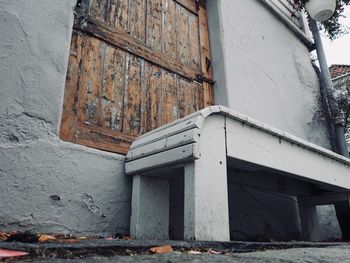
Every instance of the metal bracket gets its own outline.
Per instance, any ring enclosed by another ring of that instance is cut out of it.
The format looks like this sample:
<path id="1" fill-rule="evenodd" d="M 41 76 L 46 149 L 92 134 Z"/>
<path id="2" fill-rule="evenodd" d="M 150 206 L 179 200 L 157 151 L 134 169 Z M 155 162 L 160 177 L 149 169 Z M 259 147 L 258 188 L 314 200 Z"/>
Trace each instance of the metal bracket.
<path id="1" fill-rule="evenodd" d="M 215 85 L 216 81 L 203 77 L 205 76 L 200 75 L 196 75 L 195 79 L 194 80 L 200 83 L 204 83 L 203 82 L 207 83 L 211 85 Z"/>
<path id="2" fill-rule="evenodd" d="M 195 0 L 196 8 L 197 12 L 199 9 L 199 4 L 200 0 Z"/>

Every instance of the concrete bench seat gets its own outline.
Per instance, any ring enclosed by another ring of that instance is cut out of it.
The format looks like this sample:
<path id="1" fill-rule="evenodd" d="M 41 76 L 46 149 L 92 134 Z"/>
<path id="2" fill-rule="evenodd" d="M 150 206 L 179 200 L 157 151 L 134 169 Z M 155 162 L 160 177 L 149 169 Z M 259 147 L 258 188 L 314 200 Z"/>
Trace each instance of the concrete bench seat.
<path id="1" fill-rule="evenodd" d="M 132 210 L 130 230 L 133 237 L 148 239 L 169 239 L 169 223 L 175 215 L 183 217 L 183 222 L 176 226 L 177 231 L 183 231 L 183 238 L 187 240 L 205 240 L 230 241 L 228 201 L 229 203 L 227 181 L 232 180 L 236 183 L 296 196 L 299 202 L 299 210 L 303 232 L 306 240 L 314 220 L 310 214 L 314 213 L 315 205 L 345 203 L 349 208 L 350 170 L 350 160 L 335 153 L 264 124 L 222 106 L 211 106 L 139 137 L 131 146 L 127 155 L 125 167 L 126 173 L 133 176 Z M 182 206 L 178 206 L 184 211 L 171 212 L 169 206 L 171 202 L 169 194 L 172 180 L 180 177 L 184 178 L 177 189 L 183 190 Z M 252 176 L 231 176 L 229 170 L 233 168 L 249 171 Z M 274 183 L 274 178 L 283 179 L 283 187 L 280 183 Z M 350 208 L 343 213 L 350 213 Z"/>

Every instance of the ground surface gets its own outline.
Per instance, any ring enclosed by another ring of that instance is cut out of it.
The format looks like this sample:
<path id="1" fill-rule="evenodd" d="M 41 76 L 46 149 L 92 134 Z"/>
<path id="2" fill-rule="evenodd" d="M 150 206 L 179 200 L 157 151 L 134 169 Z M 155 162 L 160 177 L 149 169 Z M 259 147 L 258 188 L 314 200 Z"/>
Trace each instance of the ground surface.
<path id="1" fill-rule="evenodd" d="M 163 241 L 127 240 L 90 240 L 72 244 L 60 243 L 49 243 L 37 244 L 39 243 L 0 242 L 0 248 L 7 249 L 26 251 L 31 255 L 21 258 L 7 260 L 10 262 L 35 262 L 42 263 L 51 262 L 55 263 L 62 262 L 100 262 L 104 263 L 115 262 L 304 262 L 350 262 L 350 244 L 346 243 L 323 243 L 301 242 L 223 242 L 197 242 Z M 174 251 L 166 254 L 150 254 L 149 249 L 151 247 L 165 245 L 170 244 Z"/>

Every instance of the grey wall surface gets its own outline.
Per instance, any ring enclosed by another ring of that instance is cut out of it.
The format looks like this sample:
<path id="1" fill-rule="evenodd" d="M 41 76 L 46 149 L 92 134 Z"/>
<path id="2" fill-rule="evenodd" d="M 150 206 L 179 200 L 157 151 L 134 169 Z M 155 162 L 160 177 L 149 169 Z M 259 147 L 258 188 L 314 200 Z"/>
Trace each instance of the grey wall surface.
<path id="1" fill-rule="evenodd" d="M 49 1 L 45 0 L 1 0 L 0 5 L 0 178 L 0 230 L 23 230 L 28 229 L 41 232 L 64 232 L 107 235 L 114 233 L 128 233 L 129 229 L 131 182 L 124 174 L 124 157 L 60 141 L 58 135 L 63 99 L 66 72 L 73 21 L 73 11 L 76 1 L 72 0 Z"/>
<path id="2" fill-rule="evenodd" d="M 303 42 L 270 10 L 259 0 L 219 0 L 215 1 L 207 1 L 209 25 L 212 54 L 212 61 L 215 84 L 215 103 L 227 106 L 244 114 L 301 138 L 327 148 L 330 148 L 327 130 L 324 121 L 320 119 L 319 88 L 318 80 L 311 63 L 309 51 Z M 296 200 L 291 197 L 283 197 L 250 189 L 238 188 L 233 185 L 229 185 L 229 192 L 235 202 L 230 204 L 230 208 L 237 216 L 230 218 L 231 234 L 241 239 L 294 239 L 300 231 L 300 225 Z M 321 225 L 327 226 L 327 232 L 318 234 L 321 240 L 339 235 L 339 225 L 331 223 L 335 220 L 334 209 L 328 209 L 319 211 L 322 216 Z"/>

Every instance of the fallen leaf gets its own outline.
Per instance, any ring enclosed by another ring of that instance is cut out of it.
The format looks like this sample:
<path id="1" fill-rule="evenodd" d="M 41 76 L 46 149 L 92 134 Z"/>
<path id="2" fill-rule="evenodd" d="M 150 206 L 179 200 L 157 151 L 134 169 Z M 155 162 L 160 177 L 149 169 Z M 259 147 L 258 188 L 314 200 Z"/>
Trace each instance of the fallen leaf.
<path id="1" fill-rule="evenodd" d="M 29 254 L 28 252 L 18 251 L 12 250 L 0 249 L 0 259 L 3 258 L 8 258 L 13 257 L 24 256 Z"/>
<path id="2" fill-rule="evenodd" d="M 130 240 L 133 239 L 129 236 L 123 236 L 122 239 L 125 240 Z"/>
<path id="3" fill-rule="evenodd" d="M 210 254 L 216 254 L 214 255 L 222 254 L 222 252 L 213 250 L 210 249 L 208 252 Z"/>
<path id="4" fill-rule="evenodd" d="M 56 238 L 54 236 L 48 235 L 40 235 L 38 241 L 40 243 L 46 242 L 51 240 L 55 240 Z"/>
<path id="5" fill-rule="evenodd" d="M 172 247 L 169 245 L 163 245 L 165 246 L 153 247 L 148 250 L 152 253 L 157 254 L 162 254 L 169 253 L 173 251 Z"/>
<path id="6" fill-rule="evenodd" d="M 201 254 L 201 252 L 199 251 L 193 250 L 191 250 L 187 252 L 188 254 L 193 255 Z"/>
<path id="7" fill-rule="evenodd" d="M 3 241 L 7 239 L 10 235 L 4 232 L 0 232 L 0 241 Z"/>

